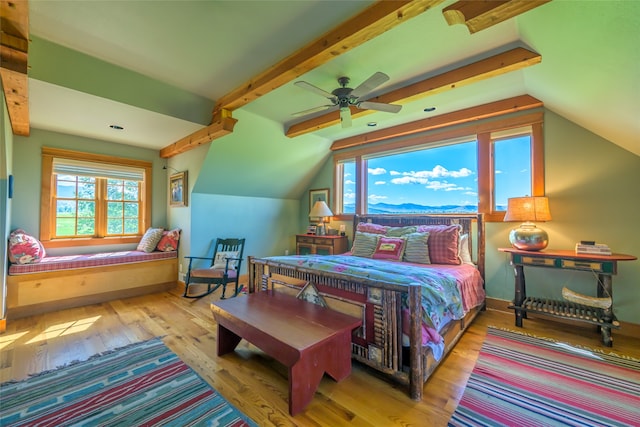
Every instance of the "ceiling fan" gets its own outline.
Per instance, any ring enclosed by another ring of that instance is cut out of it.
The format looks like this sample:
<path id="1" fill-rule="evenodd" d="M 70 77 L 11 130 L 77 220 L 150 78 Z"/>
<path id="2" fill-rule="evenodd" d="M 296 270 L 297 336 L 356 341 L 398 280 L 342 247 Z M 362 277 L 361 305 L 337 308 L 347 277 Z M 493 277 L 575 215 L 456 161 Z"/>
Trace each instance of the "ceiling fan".
<path id="1" fill-rule="evenodd" d="M 330 92 L 324 90 L 304 81 L 298 81 L 293 84 L 299 87 L 308 90 L 329 99 L 332 104 L 320 106 L 292 114 L 295 116 L 300 116 L 324 110 L 332 110 L 339 109 L 342 127 L 346 128 L 351 126 L 351 115 L 350 106 L 354 106 L 360 109 L 367 109 L 386 112 L 396 113 L 400 111 L 402 106 L 398 105 L 360 100 L 361 98 L 365 98 L 371 91 L 383 83 L 389 80 L 389 76 L 381 72 L 376 72 L 370 77 L 354 89 L 347 87 L 350 81 L 349 77 L 342 77 L 338 78 L 339 87 Z"/>

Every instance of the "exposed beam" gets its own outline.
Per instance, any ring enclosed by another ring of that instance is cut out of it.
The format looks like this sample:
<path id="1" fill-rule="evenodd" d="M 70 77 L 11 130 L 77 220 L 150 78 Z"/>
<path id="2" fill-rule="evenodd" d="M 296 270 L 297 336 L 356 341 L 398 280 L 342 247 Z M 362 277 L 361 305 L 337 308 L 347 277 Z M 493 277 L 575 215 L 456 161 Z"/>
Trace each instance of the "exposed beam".
<path id="1" fill-rule="evenodd" d="M 551 1 L 552 0 L 511 0 L 501 1 L 495 0 L 491 1 L 465 0 L 461 0 L 443 9 L 443 15 L 449 25 L 461 24 L 466 25 L 472 34 L 487 28 L 530 10 Z"/>
<path id="2" fill-rule="evenodd" d="M 224 110 L 217 115 L 210 125 L 193 133 L 187 137 L 180 140 L 160 150 L 160 157 L 165 158 L 169 158 L 192 149 L 233 132 L 237 120 L 232 117 L 230 112 Z"/>
<path id="3" fill-rule="evenodd" d="M 28 136 L 30 132 L 28 93 L 28 39 L 29 35 L 28 14 L 28 0 L 14 1 L 0 0 L 0 74 L 9 116 L 13 133 L 17 135 Z"/>
<path id="4" fill-rule="evenodd" d="M 233 111 L 284 85 L 306 73 L 328 62 L 338 56 L 368 41 L 413 17 L 418 16 L 444 0 L 398 0 L 396 1 L 378 1 L 363 11 L 292 54 L 220 98 L 214 107 L 212 116 L 216 117 L 221 110 Z M 177 145 L 181 145 L 199 135 L 203 131 L 198 131 L 161 150 L 161 152 L 173 152 L 169 148 Z M 212 140 L 223 135 L 213 135 Z"/>
<path id="5" fill-rule="evenodd" d="M 449 126 L 461 124 L 520 111 L 543 107 L 543 102 L 529 95 L 522 95 L 515 97 L 436 116 L 368 133 L 334 141 L 331 147 L 332 151 L 363 145 L 391 138 L 406 136 Z"/>
<path id="6" fill-rule="evenodd" d="M 541 62 L 541 55 L 520 47 L 490 57 L 406 86 L 371 99 L 371 101 L 386 103 L 395 103 L 408 102 L 449 90 L 536 64 Z M 339 113 L 334 111 L 312 119 L 290 126 L 285 134 L 290 137 L 294 137 L 328 127 L 340 123 Z M 352 118 L 360 117 L 371 113 L 374 111 L 352 108 Z"/>

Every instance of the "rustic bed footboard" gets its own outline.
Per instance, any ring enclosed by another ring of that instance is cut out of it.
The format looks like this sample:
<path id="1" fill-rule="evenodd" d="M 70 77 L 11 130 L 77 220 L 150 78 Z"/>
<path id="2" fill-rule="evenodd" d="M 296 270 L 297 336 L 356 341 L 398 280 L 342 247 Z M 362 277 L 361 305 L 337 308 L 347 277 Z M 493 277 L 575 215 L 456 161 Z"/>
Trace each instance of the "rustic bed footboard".
<path id="1" fill-rule="evenodd" d="M 422 347 L 420 286 L 404 286 L 358 278 L 346 279 L 331 273 L 315 271 L 299 267 L 278 263 L 271 260 L 249 257 L 249 292 L 257 292 L 271 290 L 295 295 L 311 282 L 331 308 L 362 319 L 362 327 L 354 332 L 352 342 L 352 357 L 403 384 L 408 385 L 411 398 L 418 401 L 422 398 L 422 386 L 438 365 L 429 347 Z M 464 319 L 450 323 L 444 333 L 446 353 L 452 348 L 479 310 L 474 310 Z M 401 303 L 404 297 L 408 299 L 410 322 L 408 334 L 410 344 L 408 350 L 402 344 Z"/>

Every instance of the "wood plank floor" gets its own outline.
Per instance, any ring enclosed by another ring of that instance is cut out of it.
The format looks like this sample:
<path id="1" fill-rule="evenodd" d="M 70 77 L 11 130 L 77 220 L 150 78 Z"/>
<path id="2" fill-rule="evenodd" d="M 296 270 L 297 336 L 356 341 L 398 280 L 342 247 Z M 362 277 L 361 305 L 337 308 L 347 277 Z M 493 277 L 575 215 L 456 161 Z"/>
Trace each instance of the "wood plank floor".
<path id="1" fill-rule="evenodd" d="M 208 303 L 220 296 L 220 291 L 198 300 L 180 298 L 182 288 L 168 292 L 115 301 L 9 321 L 6 332 L 0 335 L 0 381 L 25 378 L 30 374 L 52 369 L 76 360 L 84 360 L 95 354 L 158 336 L 177 354 L 228 400 L 262 426 L 444 426 L 459 401 L 484 339 L 488 325 L 515 329 L 512 314 L 489 310 L 481 314 L 425 386 L 423 401 L 415 402 L 408 397 L 406 388 L 381 377 L 367 367 L 354 362 L 351 376 L 339 383 L 325 376 L 314 399 L 304 412 L 295 417 L 288 416 L 288 388 L 286 368 L 243 340 L 234 354 L 216 357 L 216 328 Z M 613 351 L 601 346 L 594 328 L 560 323 L 545 319 L 525 319 L 523 331 L 579 345 L 640 357 L 640 339 L 616 334 Z"/>

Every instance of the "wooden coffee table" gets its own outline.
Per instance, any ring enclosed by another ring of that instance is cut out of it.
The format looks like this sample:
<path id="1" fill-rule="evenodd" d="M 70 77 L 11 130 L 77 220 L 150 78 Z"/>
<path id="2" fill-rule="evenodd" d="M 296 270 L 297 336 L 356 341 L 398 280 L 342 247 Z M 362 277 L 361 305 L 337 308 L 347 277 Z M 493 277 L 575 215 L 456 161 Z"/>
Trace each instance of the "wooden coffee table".
<path id="1" fill-rule="evenodd" d="M 218 356 L 234 351 L 241 339 L 245 339 L 284 365 L 289 368 L 289 412 L 292 416 L 302 411 L 311 400 L 325 372 L 335 380 L 340 381 L 351 373 L 351 335 L 353 330 L 361 325 L 361 320 L 278 292 L 263 291 L 229 299 L 217 301 L 211 304 L 213 315 L 218 324 L 217 349 Z"/>

